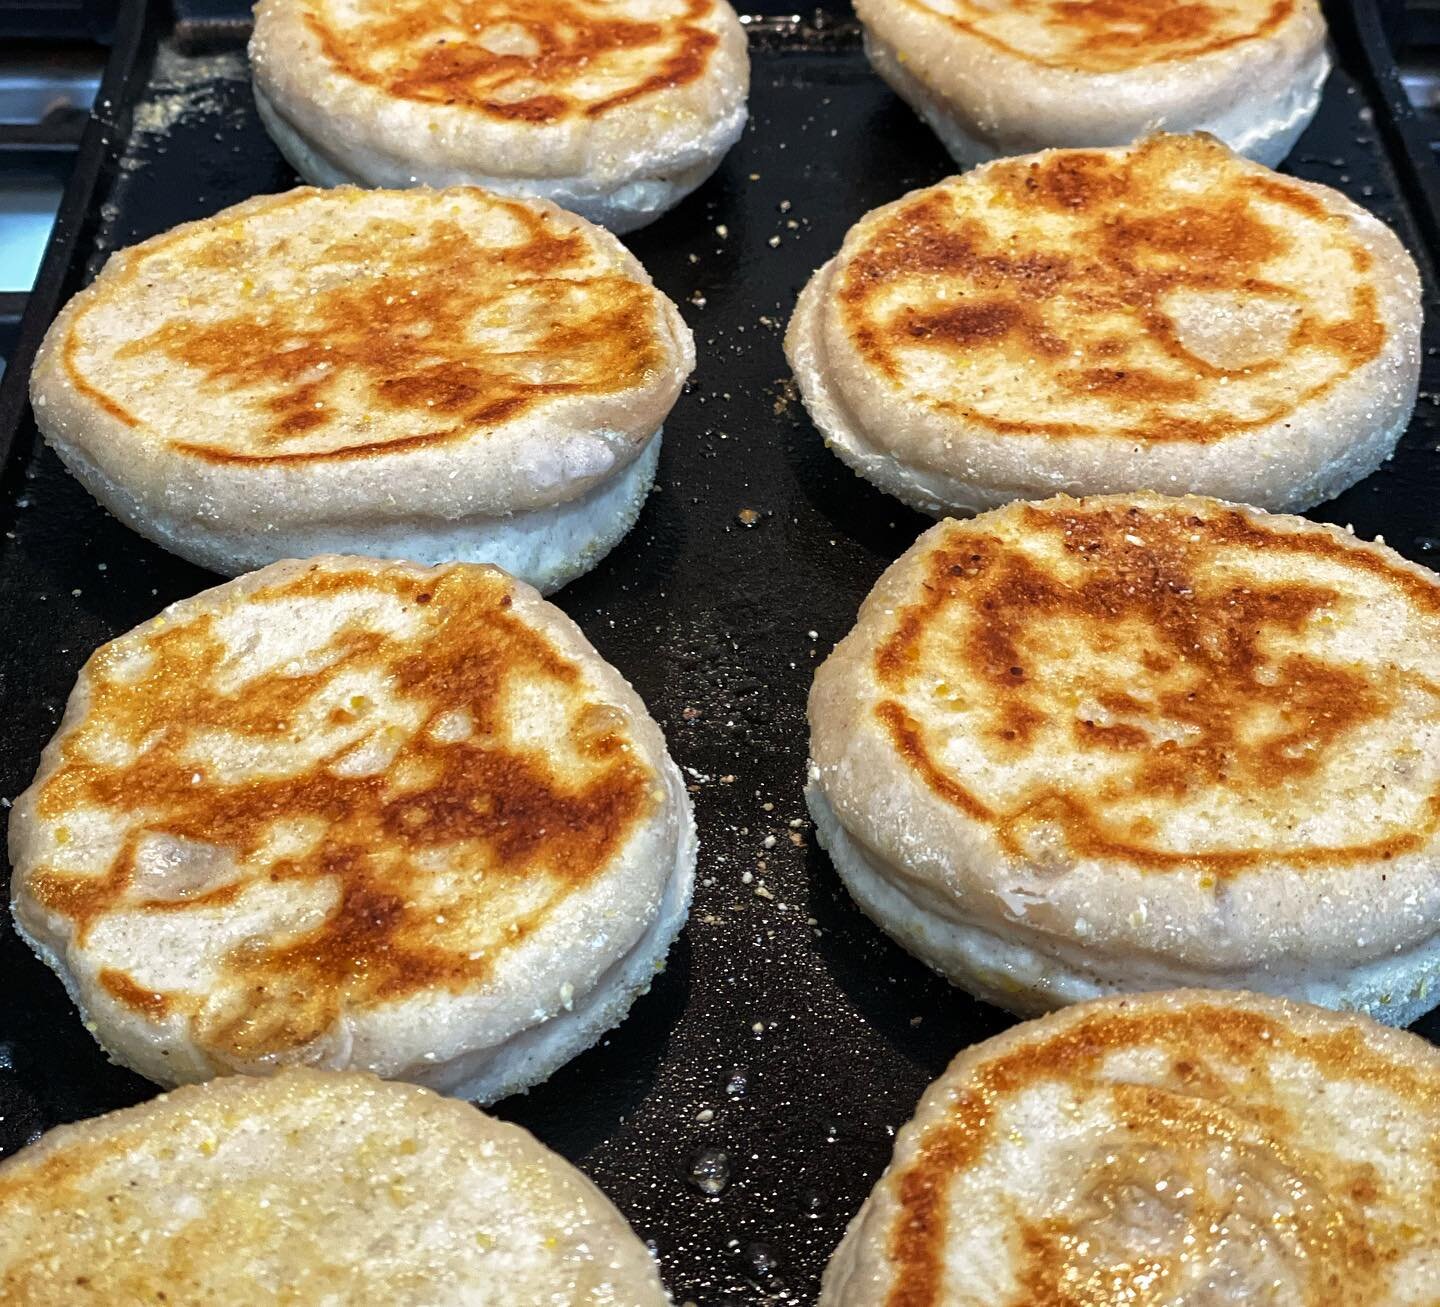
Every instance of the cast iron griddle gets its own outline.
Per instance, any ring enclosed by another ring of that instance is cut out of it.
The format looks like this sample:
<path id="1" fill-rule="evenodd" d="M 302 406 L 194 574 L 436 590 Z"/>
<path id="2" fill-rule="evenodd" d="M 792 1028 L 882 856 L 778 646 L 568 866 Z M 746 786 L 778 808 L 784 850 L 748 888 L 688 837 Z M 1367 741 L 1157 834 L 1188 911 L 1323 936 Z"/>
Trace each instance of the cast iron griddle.
<path id="1" fill-rule="evenodd" d="M 934 139 L 868 69 L 851 25 L 752 23 L 752 125 L 715 178 L 678 210 L 628 242 L 696 330 L 700 365 L 668 425 L 658 487 L 631 536 L 593 573 L 562 591 L 557 600 L 646 699 L 692 784 L 702 838 L 699 883 L 689 927 L 664 973 L 620 1029 L 538 1089 L 498 1107 L 587 1170 L 656 1248 L 677 1303 L 811 1302 L 825 1261 L 880 1169 L 923 1088 L 961 1047 L 999 1031 L 1010 1019 L 957 993 L 886 941 L 849 903 L 804 821 L 805 699 L 813 668 L 851 624 L 862 596 L 927 522 L 857 479 L 824 449 L 789 387 L 780 337 L 799 288 L 862 213 L 953 170 Z M 0 490 L 0 709 L 9 729 L 0 764 L 0 795 L 27 785 L 81 663 L 97 645 L 215 581 L 112 521 L 39 444 L 24 414 Z M 206 28 L 203 53 L 182 53 L 197 34 L 157 14 L 135 29 L 134 74 L 110 79 L 129 101 L 100 107 L 110 126 L 97 131 L 98 184 L 67 219 L 42 286 L 71 289 L 117 248 L 296 180 L 259 127 L 246 75 L 241 23 Z M 1397 459 L 1318 514 L 1424 561 L 1440 544 L 1435 282 L 1424 240 L 1423 190 L 1381 143 L 1396 144 L 1393 111 L 1354 44 L 1287 169 L 1341 189 L 1397 228 L 1427 275 L 1427 389 Z M 140 1101 L 155 1087 L 106 1062 L 53 977 L 7 929 L 0 938 L 0 1149 L 11 1151 L 51 1125 Z M 16 376 L 0 418 L 20 408 Z"/>

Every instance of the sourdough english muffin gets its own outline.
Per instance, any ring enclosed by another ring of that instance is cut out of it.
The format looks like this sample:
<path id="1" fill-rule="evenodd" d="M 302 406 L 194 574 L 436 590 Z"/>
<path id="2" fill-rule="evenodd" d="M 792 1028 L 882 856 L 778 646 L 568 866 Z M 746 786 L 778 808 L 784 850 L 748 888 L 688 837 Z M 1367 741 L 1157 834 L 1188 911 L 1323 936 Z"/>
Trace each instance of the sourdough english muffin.
<path id="1" fill-rule="evenodd" d="M 660 428 L 695 361 L 691 336 L 673 305 L 613 236 L 549 204 L 505 199 L 471 188 L 376 193 L 348 188 L 260 197 L 117 254 L 55 320 L 37 358 L 30 390 L 39 427 L 78 479 L 123 522 L 177 554 L 230 575 L 285 558 L 346 551 L 421 561 L 493 562 L 548 592 L 592 567 L 631 527 L 655 477 Z"/>
<path id="2" fill-rule="evenodd" d="M 272 1078 L 228 1077 L 80 1124 L 62 1126 L 0 1165 L 0 1298 L 17 1307 L 137 1307 L 141 1304 L 232 1304 L 343 1307 L 380 1303 L 401 1307 L 662 1307 L 669 1302 L 647 1250 L 613 1206 L 582 1174 L 523 1130 L 414 1086 L 387 1083 L 368 1076 L 293 1069 Z"/>
<path id="3" fill-rule="evenodd" d="M 1440 1053 L 1424 1040 L 1356 1017 L 1241 993 L 1182 991 L 1096 1002 L 1014 1028 L 962 1053 L 926 1092 L 912 1121 L 899 1132 L 891 1164 L 853 1222 L 825 1273 L 819 1307 L 1003 1307 L 1261 1303 L 1300 1307 L 1408 1307 L 1440 1301 L 1440 1153 Z"/>
<path id="4" fill-rule="evenodd" d="M 749 71 L 744 32 L 728 0 L 465 0 L 443 5 L 427 0 L 259 0 L 250 51 L 258 110 L 273 139 L 301 176 L 322 186 L 350 182 L 376 186 L 478 184 L 498 192 L 549 199 L 615 231 L 629 231 L 658 217 L 707 179 L 745 127 Z"/>
<path id="5" fill-rule="evenodd" d="M 812 766 L 807 796 L 822 842 L 859 906 L 906 948 L 975 995 L 1022 1014 L 1115 991 L 1204 985 L 1268 991 L 1408 1024 L 1440 1000 L 1440 579 L 1386 549 L 1330 527 L 1205 500 L 1141 495 L 1022 504 L 934 527 L 885 573 L 862 607 L 857 625 L 817 672 L 810 699 Z"/>
<path id="6" fill-rule="evenodd" d="M 1274 166 L 1286 156 L 1315 113 L 1329 68 L 1325 25 L 1317 0 L 1113 0 L 1089 3 L 1059 0 L 855 0 L 871 62 L 887 83 L 918 112 L 961 166 L 1049 147 L 1123 145 L 1153 130 L 1209 131 L 1246 156 Z"/>
<path id="7" fill-rule="evenodd" d="M 539 1082 L 617 1023 L 652 980 L 687 915 L 696 856 L 689 798 L 660 732 L 633 691 L 563 614 L 496 568 L 455 564 L 433 569 L 350 557 L 280 563 L 182 602 L 98 651 L 84 667 L 32 786 L 16 801 L 9 828 L 13 912 L 21 933 L 60 976 L 96 1037 L 115 1059 L 163 1085 L 297 1064 L 363 1069 L 487 1102 Z"/>
<path id="8" fill-rule="evenodd" d="M 1420 286 L 1414 263 L 1389 228 L 1337 192 L 1247 163 L 1207 136 L 1158 136 L 1125 150 L 1052 152 L 994 163 L 913 193 L 864 217 L 802 293 L 785 344 L 806 408 L 832 448 L 857 474 L 930 514 L 975 512 L 1019 498 L 1146 489 L 1209 494 L 1277 510 L 1311 507 L 1369 474 L 1392 453 L 1414 406 L 1419 376 Z"/>

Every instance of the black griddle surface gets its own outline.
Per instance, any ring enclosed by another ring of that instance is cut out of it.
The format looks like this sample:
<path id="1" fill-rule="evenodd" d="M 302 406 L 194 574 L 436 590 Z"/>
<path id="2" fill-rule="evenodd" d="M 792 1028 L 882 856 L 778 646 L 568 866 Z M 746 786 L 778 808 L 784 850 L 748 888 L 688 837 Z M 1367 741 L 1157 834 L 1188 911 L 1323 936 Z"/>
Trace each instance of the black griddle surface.
<path id="1" fill-rule="evenodd" d="M 656 1248 L 676 1303 L 812 1302 L 826 1257 L 889 1157 L 894 1132 L 957 1049 L 1004 1029 L 1011 1019 L 954 991 L 887 941 L 850 904 L 810 832 L 801 797 L 806 751 L 805 700 L 813 669 L 851 625 L 860 599 L 927 522 L 856 478 L 825 450 L 789 386 L 780 337 L 800 287 L 864 212 L 953 171 L 935 140 L 869 70 L 851 28 L 773 23 L 753 28 L 752 123 L 715 178 L 671 215 L 626 240 L 695 329 L 700 363 L 668 424 L 658 486 L 633 533 L 595 570 L 556 598 L 646 700 L 692 785 L 702 841 L 695 908 L 667 969 L 621 1027 L 538 1089 L 497 1108 L 586 1169 Z M 29 782 L 79 667 L 94 647 L 217 579 L 168 555 L 111 520 L 38 443 L 26 419 L 0 491 L 0 707 L 10 730 L 0 763 L 0 793 L 14 796 Z M 121 156 L 92 202 L 97 237 L 86 275 L 112 250 L 295 180 L 257 122 L 238 36 L 223 27 L 201 55 L 183 55 L 164 32 Z M 1358 85 L 1342 70 L 1332 76 L 1320 114 L 1284 170 L 1337 187 L 1393 225 L 1423 266 L 1430 323 L 1420 407 L 1395 461 L 1316 515 L 1376 535 L 1423 563 L 1440 547 L 1435 284 L 1429 258 Z M 0 1149 L 13 1150 L 49 1126 L 143 1100 L 155 1087 L 105 1061 L 57 982 L 7 928 L 0 935 Z M 689 1178 L 701 1150 L 722 1150 L 732 1178 L 719 1196 L 706 1196 Z"/>

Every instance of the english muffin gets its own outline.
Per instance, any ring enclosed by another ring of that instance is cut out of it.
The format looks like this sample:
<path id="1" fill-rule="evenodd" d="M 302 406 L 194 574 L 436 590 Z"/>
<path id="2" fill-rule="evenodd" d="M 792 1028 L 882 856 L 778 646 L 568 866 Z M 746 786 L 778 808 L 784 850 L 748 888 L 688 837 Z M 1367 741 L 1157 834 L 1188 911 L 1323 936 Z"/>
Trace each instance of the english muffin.
<path id="1" fill-rule="evenodd" d="M 1325 23 L 1316 0 L 920 0 L 855 0 L 870 61 L 887 83 L 914 108 L 961 166 L 1044 148 L 1121 146 L 1155 130 L 1210 132 L 1250 159 L 1274 166 L 1286 156 L 1314 116 L 1329 69 Z"/>
<path id="2" fill-rule="evenodd" d="M 1123 150 L 1054 152 L 1000 161 L 911 194 L 864 217 L 803 291 L 785 345 L 808 412 L 832 449 L 859 474 L 922 511 L 936 515 L 980 511 L 1015 499 L 1145 489 L 1208 494 L 1282 511 L 1307 507 L 1338 494 L 1389 458 L 1413 410 L 1419 378 L 1420 282 L 1414 263 L 1389 228 L 1333 190 L 1276 174 L 1238 158 L 1212 138 L 1160 136 Z"/>
<path id="3" fill-rule="evenodd" d="M 231 1077 L 178 1090 L 143 1105 L 56 1130 L 0 1165 L 0 1297 L 16 1307 L 137 1307 L 141 1304 L 331 1307 L 383 1303 L 395 1307 L 657 1307 L 669 1303 L 647 1250 L 608 1200 L 578 1171 L 523 1130 L 414 1086 L 387 1083 L 368 1076 L 293 1069 L 271 1078 Z"/>
<path id="4" fill-rule="evenodd" d="M 1406 1307 L 1440 1300 L 1440 1152 L 1440 1052 L 1420 1038 L 1355 1017 L 1242 993 L 1180 992 L 1104 1000 L 1020 1026 L 963 1052 L 924 1095 L 914 1119 L 899 1132 L 891 1164 L 853 1222 L 825 1273 L 819 1307 L 1004 1307 L 1261 1303 L 1299 1307 Z"/>
<path id="5" fill-rule="evenodd" d="M 303 178 L 323 186 L 351 182 L 374 186 L 478 184 L 496 192 L 547 199 L 618 232 L 639 227 L 667 211 L 708 178 L 745 127 L 749 72 L 744 31 L 728 0 L 464 0 L 440 6 L 428 0 L 259 0 L 250 51 L 257 108 L 275 143 Z"/>
<path id="6" fill-rule="evenodd" d="M 859 906 L 908 950 L 977 996 L 1022 1014 L 1114 992 L 1196 985 L 1265 991 L 1408 1024 L 1440 999 L 1440 578 L 1336 528 L 1197 498 L 1138 496 L 1026 503 L 933 527 L 885 573 L 863 606 L 856 626 L 817 672 L 809 703 L 812 761 L 808 797 L 820 839 Z"/>
<path id="7" fill-rule="evenodd" d="M 471 188 L 377 192 L 348 188 L 260 197 L 117 254 L 54 322 L 37 357 L 30 390 L 39 427 L 83 485 L 129 526 L 183 557 L 230 575 L 288 557 L 347 551 L 431 563 L 452 560 L 495 563 L 548 592 L 592 567 L 631 527 L 654 480 L 662 424 L 694 364 L 693 341 L 678 312 L 615 237 L 547 203 L 505 199 Z"/>
<path id="8" fill-rule="evenodd" d="M 114 1059 L 164 1085 L 298 1064 L 367 1070 L 487 1102 L 537 1083 L 617 1023 L 662 966 L 688 910 L 696 857 L 690 800 L 661 734 L 635 693 L 564 615 L 498 569 L 456 564 L 433 569 L 351 557 L 280 563 L 182 602 L 97 651 L 83 669 L 33 784 L 15 803 L 9 830 L 14 918 L 23 936 L 62 979 L 92 1032 Z"/>

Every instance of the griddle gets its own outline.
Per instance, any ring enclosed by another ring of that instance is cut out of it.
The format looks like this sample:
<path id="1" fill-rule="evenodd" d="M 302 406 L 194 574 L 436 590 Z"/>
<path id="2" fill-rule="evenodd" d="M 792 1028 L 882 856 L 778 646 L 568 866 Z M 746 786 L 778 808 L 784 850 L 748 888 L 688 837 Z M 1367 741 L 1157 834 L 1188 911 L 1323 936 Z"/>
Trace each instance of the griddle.
<path id="1" fill-rule="evenodd" d="M 556 598 L 650 705 L 693 789 L 702 841 L 694 912 L 666 970 L 620 1028 L 535 1090 L 496 1108 L 589 1172 L 655 1249 L 677 1304 L 810 1303 L 825 1261 L 888 1158 L 895 1130 L 958 1049 L 1004 1029 L 1010 1018 L 959 993 L 902 953 L 852 907 L 812 835 L 801 799 L 806 753 L 805 699 L 813 669 L 851 625 L 862 596 L 928 523 L 855 477 L 822 447 L 789 382 L 780 339 L 798 290 L 863 212 L 954 171 L 935 139 L 869 70 L 848 13 L 752 18 L 752 123 L 714 180 L 628 243 L 695 329 L 700 364 L 668 424 L 658 486 L 633 533 L 595 570 Z M 9 727 L 0 760 L 0 795 L 15 796 L 30 780 L 80 665 L 96 646 L 218 579 L 165 553 L 108 517 L 39 442 L 23 395 L 27 366 L 54 312 L 117 249 L 296 180 L 259 125 L 244 65 L 247 7 L 225 0 L 177 0 L 176 8 L 127 0 L 120 12 L 112 58 L 0 397 L 0 717 Z M 1339 188 L 1395 228 L 1423 268 L 1428 327 L 1420 404 L 1395 460 L 1313 516 L 1377 535 L 1421 563 L 1440 556 L 1439 376 L 1435 266 L 1440 174 L 1403 94 L 1373 0 L 1328 5 L 1338 58 L 1319 113 L 1284 170 Z M 145 1100 L 156 1088 L 105 1060 L 57 982 L 7 927 L 0 934 L 0 1151 L 13 1151 L 53 1125 Z M 1440 1020 L 1428 1019 L 1421 1033 L 1440 1040 Z"/>

